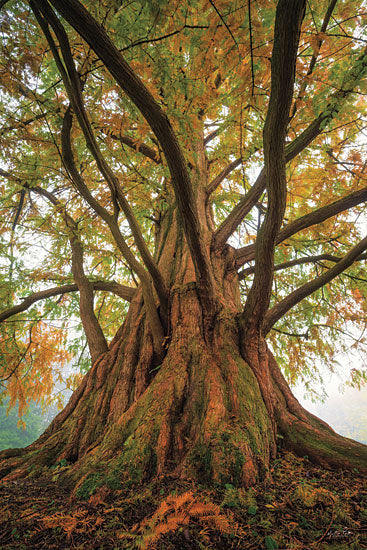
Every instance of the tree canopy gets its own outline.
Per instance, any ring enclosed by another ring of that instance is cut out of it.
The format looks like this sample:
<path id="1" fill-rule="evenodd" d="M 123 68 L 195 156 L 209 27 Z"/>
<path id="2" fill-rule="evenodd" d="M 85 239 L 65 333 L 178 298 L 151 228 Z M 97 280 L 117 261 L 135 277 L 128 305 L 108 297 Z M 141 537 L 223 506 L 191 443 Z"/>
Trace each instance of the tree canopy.
<path id="1" fill-rule="evenodd" d="M 169 288 L 157 265 L 160 253 L 155 237 L 165 215 L 176 203 L 189 247 L 204 306 L 212 304 L 214 284 L 209 255 L 226 248 L 233 276 L 238 272 L 246 327 L 259 324 L 291 383 L 301 379 L 309 385 L 318 377 L 320 360 L 334 369 L 337 352 L 351 348 L 364 353 L 367 315 L 366 255 L 366 84 L 367 66 L 366 7 L 360 0 L 310 0 L 303 14 L 302 2 L 294 2 L 293 32 L 285 30 L 287 1 L 275 24 L 276 2 L 268 0 L 137 0 L 83 1 L 83 5 L 75 0 L 12 0 L 1 2 L 0 84 L 1 154 L 0 175 L 1 265 L 0 278 L 1 319 L 0 368 L 1 391 L 23 411 L 30 400 L 50 397 L 54 381 L 63 378 L 63 365 L 72 359 L 83 374 L 106 348 L 124 320 L 129 303 L 141 285 L 156 354 L 165 345 Z M 205 195 L 214 238 L 206 243 L 201 226 L 206 213 L 198 208 L 196 198 Z M 351 373 L 357 385 L 366 380 L 365 371 L 357 366 Z M 77 386 L 79 376 L 67 380 L 69 386 Z M 180 251 L 172 249 L 172 263 Z"/>

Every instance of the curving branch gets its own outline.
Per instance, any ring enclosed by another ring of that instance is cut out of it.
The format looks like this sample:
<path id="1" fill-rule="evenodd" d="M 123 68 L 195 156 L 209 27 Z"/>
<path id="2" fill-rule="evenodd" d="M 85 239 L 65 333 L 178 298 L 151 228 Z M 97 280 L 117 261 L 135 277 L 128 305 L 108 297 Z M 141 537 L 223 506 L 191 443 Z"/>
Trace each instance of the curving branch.
<path id="1" fill-rule="evenodd" d="M 94 312 L 94 292 L 93 283 L 90 282 L 85 274 L 83 262 L 84 253 L 82 244 L 78 236 L 76 223 L 71 226 L 67 221 L 71 233 L 69 239 L 72 252 L 72 273 L 79 290 L 79 306 L 80 316 L 90 352 L 92 364 L 103 354 L 108 350 L 108 346 L 100 324 Z"/>
<path id="2" fill-rule="evenodd" d="M 71 216 L 67 214 L 65 207 L 52 193 L 39 187 L 31 188 L 26 184 L 22 184 L 20 178 L 16 177 L 16 181 L 21 184 L 23 193 L 28 189 L 46 198 L 55 206 L 59 209 L 69 230 L 69 240 L 72 251 L 72 271 L 76 285 L 74 290 L 78 290 L 80 294 L 80 299 L 79 310 L 91 357 L 93 363 L 104 353 L 108 350 L 108 346 L 99 322 L 94 312 L 94 290 L 93 283 L 89 281 L 85 274 L 83 264 L 83 248 L 78 236 L 78 230 L 77 225 Z M 60 288 L 66 292 L 74 285 L 67 285 L 67 286 L 37 293 L 27 298 L 19 305 L 4 312 L 0 316 L 0 321 L 8 317 L 26 309 L 35 301 L 54 295 L 60 294 Z M 2 175 L 13 177 L 8 173 L 3 171 Z"/>
<path id="3" fill-rule="evenodd" d="M 78 285 L 76 283 L 55 287 L 34 293 L 28 296 L 19 304 L 1 312 L 0 313 L 0 322 L 4 321 L 10 317 L 27 310 L 35 303 L 42 300 L 72 292 L 79 292 Z M 122 285 L 114 281 L 110 282 L 98 281 L 91 281 L 94 290 L 105 291 L 111 292 L 124 299 L 130 302 L 135 294 L 136 289 Z"/>
<path id="4" fill-rule="evenodd" d="M 207 250 L 205 246 L 195 196 L 190 179 L 186 162 L 183 153 L 169 119 L 155 99 L 128 64 L 102 27 L 88 12 L 78 0 L 50 0 L 50 2 L 67 22 L 74 28 L 100 58 L 109 72 L 148 122 L 160 145 L 167 161 L 171 176 L 178 207 L 183 223 L 185 234 L 194 264 L 197 277 L 198 287 L 204 305 L 211 309 L 215 303 L 214 290 L 214 280 Z M 45 4 L 37 0 L 37 4 Z"/>
<path id="5" fill-rule="evenodd" d="M 213 179 L 211 183 L 207 186 L 206 190 L 207 196 L 208 196 L 215 191 L 225 178 L 235 169 L 240 165 L 241 165 L 242 159 L 243 158 L 238 158 L 230 163 L 220 174 Z"/>
<path id="6" fill-rule="evenodd" d="M 206 147 L 211 141 L 217 137 L 222 130 L 222 129 L 220 126 L 213 131 L 207 135 L 204 139 L 204 146 Z"/>
<path id="7" fill-rule="evenodd" d="M 140 264 L 131 251 L 119 229 L 116 219 L 107 212 L 92 196 L 87 187 L 82 177 L 76 167 L 71 146 L 70 137 L 72 118 L 70 111 L 67 111 L 64 118 L 62 133 L 62 151 L 64 164 L 75 186 L 82 196 L 107 224 L 111 232 L 120 251 L 130 267 L 138 276 L 141 281 L 145 305 L 152 333 L 154 348 L 157 354 L 161 354 L 164 336 L 164 332 L 155 304 L 152 286 L 150 278 L 144 267 Z"/>
<path id="8" fill-rule="evenodd" d="M 137 273 L 142 283 L 144 299 L 150 324 L 156 353 L 160 353 L 163 340 L 163 329 L 155 305 L 150 282 L 148 275 L 130 250 L 122 235 L 116 222 L 106 209 L 101 206 L 99 202 L 94 199 L 76 167 L 70 141 L 70 134 L 72 119 L 69 108 L 65 114 L 63 122 L 62 133 L 62 148 L 63 162 L 72 182 L 81 195 L 94 210 L 107 224 L 120 251 L 126 260 L 130 268 Z M 17 176 L 0 169 L 0 175 L 5 177 L 12 178 L 24 187 L 46 197 L 53 204 L 62 210 L 65 218 L 70 226 L 75 222 L 66 212 L 64 206 L 53 194 L 46 190 L 39 187 L 30 187 Z"/>
<path id="9" fill-rule="evenodd" d="M 284 241 L 296 233 L 302 230 L 322 222 L 342 212 L 367 201 L 367 187 L 358 191 L 352 193 L 330 204 L 315 210 L 293 221 L 280 230 L 276 238 L 276 245 Z M 245 263 L 254 259 L 255 255 L 255 245 L 249 245 L 240 249 L 236 250 L 236 263 L 237 267 L 241 266 Z"/>
<path id="10" fill-rule="evenodd" d="M 259 200 L 266 187 L 265 169 L 262 169 L 254 184 L 248 192 L 233 209 L 216 231 L 214 237 L 214 248 L 219 249 L 223 247 L 229 238 L 235 231 L 246 216 L 256 204 Z"/>
<path id="11" fill-rule="evenodd" d="M 277 234 L 283 220 L 286 204 L 287 185 L 286 178 L 285 138 L 288 124 L 294 84 L 297 55 L 301 26 L 305 11 L 306 0 L 279 0 L 276 11 L 273 49 L 271 63 L 271 91 L 268 109 L 263 132 L 265 171 L 268 196 L 268 206 L 264 221 L 259 231 L 255 247 L 255 264 L 254 279 L 246 301 L 243 313 L 243 322 L 247 328 L 261 327 L 265 313 L 269 307 L 273 277 L 274 261 L 274 255 Z"/>
<path id="12" fill-rule="evenodd" d="M 342 258 L 334 266 L 318 277 L 298 288 L 280 302 L 270 309 L 268 311 L 264 319 L 263 330 L 265 336 L 276 322 L 288 312 L 293 307 L 305 298 L 335 278 L 353 264 L 367 248 L 367 237 L 365 237 Z"/>
<path id="13" fill-rule="evenodd" d="M 291 267 L 311 263 L 318 263 L 321 261 L 330 261 L 335 263 L 339 262 L 343 258 L 334 255 L 325 253 L 325 254 L 316 255 L 299 258 L 294 259 L 289 261 L 278 264 L 274 266 L 274 271 L 278 271 Z M 254 265 L 239 272 L 238 276 L 239 280 L 243 280 L 247 275 L 254 273 Z M 365 253 L 356 259 L 356 261 L 367 259 L 367 255 Z"/>
<path id="14" fill-rule="evenodd" d="M 141 143 L 137 140 L 125 135 L 117 134 L 110 131 L 106 132 L 104 128 L 100 127 L 99 129 L 104 133 L 105 133 L 111 138 L 118 141 L 134 150 L 135 152 L 140 153 L 146 157 L 152 160 L 157 164 L 162 164 L 162 162 L 158 151 L 143 143 Z"/>
<path id="15" fill-rule="evenodd" d="M 69 232 L 69 241 L 71 246 L 72 256 L 72 273 L 80 295 L 79 302 L 79 306 L 80 316 L 90 352 L 92 364 L 104 353 L 109 349 L 100 324 L 94 312 L 94 292 L 93 283 L 89 281 L 84 271 L 83 258 L 83 247 L 78 235 L 78 228 L 76 223 L 72 217 L 68 214 L 64 205 L 50 192 L 39 187 L 33 190 L 38 194 L 45 197 L 55 206 L 59 209 L 64 219 Z"/>
<path id="16" fill-rule="evenodd" d="M 367 73 L 367 48 L 365 48 L 352 67 L 349 71 L 345 73 L 340 89 L 330 96 L 326 107 L 312 123 L 296 138 L 292 142 L 288 144 L 285 150 L 285 159 L 287 163 L 293 159 L 305 149 L 324 130 L 337 115 L 355 89 L 359 82 Z M 215 248 L 219 248 L 223 246 L 245 217 L 258 201 L 266 186 L 265 172 L 263 168 L 254 184 L 248 193 L 233 209 L 217 230 L 215 236 Z"/>
<path id="17" fill-rule="evenodd" d="M 40 25 L 47 39 L 57 64 L 70 99 L 71 104 L 76 115 L 87 144 L 100 172 L 109 186 L 114 207 L 114 220 L 117 221 L 119 205 L 122 208 L 131 230 L 137 247 L 144 263 L 154 283 L 165 317 L 168 315 L 168 290 L 147 246 L 138 223 L 132 209 L 123 192 L 119 181 L 106 161 L 99 147 L 87 114 L 84 103 L 80 79 L 75 66 L 66 32 L 58 19 L 50 8 L 44 3 L 34 0 L 41 10 L 45 19 L 40 18 L 40 13 L 34 10 Z M 65 70 L 60 58 L 55 44 L 48 30 L 46 22 L 49 22 L 58 39 L 63 60 L 66 70 Z M 70 131 L 68 137 L 70 141 Z M 70 109 L 68 113 L 70 117 Z"/>

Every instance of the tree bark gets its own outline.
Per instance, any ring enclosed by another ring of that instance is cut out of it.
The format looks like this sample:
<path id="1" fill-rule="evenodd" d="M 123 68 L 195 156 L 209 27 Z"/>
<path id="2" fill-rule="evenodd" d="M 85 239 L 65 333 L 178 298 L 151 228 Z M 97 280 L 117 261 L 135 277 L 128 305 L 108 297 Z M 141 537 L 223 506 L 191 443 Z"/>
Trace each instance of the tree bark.
<path id="1" fill-rule="evenodd" d="M 0 455 L 0 474 L 8 480 L 38 472 L 64 459 L 71 465 L 62 476 L 62 483 L 68 483 L 78 497 L 85 498 L 100 486 L 118 487 L 145 482 L 157 474 L 171 473 L 204 482 L 249 487 L 270 474 L 271 463 L 277 452 L 277 435 L 282 435 L 285 447 L 326 467 L 355 468 L 367 473 L 367 447 L 337 435 L 331 428 L 305 411 L 293 397 L 263 337 L 257 333 L 243 333 L 239 323 L 241 310 L 237 275 L 229 267 L 234 260 L 229 253 L 212 256 L 219 301 L 223 307 L 214 324 L 210 341 L 206 337 L 205 318 L 195 278 L 195 270 L 174 210 L 163 221 L 155 258 L 170 290 L 170 321 L 164 357 L 158 361 L 154 353 L 151 330 L 147 319 L 141 287 L 132 300 L 127 318 L 104 355 L 96 361 L 67 405 L 38 440 L 25 449 L 3 451 Z"/>
<path id="2" fill-rule="evenodd" d="M 203 142 L 191 145 L 197 165 L 191 171 L 170 122 L 158 103 L 126 62 L 103 29 L 77 0 L 50 0 L 49 4 L 32 0 L 31 6 L 38 6 L 44 15 L 39 18 L 71 98 L 78 84 L 75 69 L 70 63 L 64 67 L 45 20 L 52 24 L 63 49 L 64 61 L 70 55 L 58 20 L 50 9 L 51 4 L 87 42 L 149 124 L 166 158 L 171 178 L 157 231 L 154 255 L 145 250 L 138 233 L 134 234 L 146 270 L 129 248 L 117 224 L 118 204 L 125 204 L 92 139 L 86 139 L 114 193 L 112 214 L 94 198 L 77 168 L 70 139 L 72 119 L 70 109 L 66 112 L 61 136 L 63 162 L 69 177 L 80 194 L 108 226 L 121 253 L 141 281 L 133 296 L 127 318 L 104 354 L 98 357 L 63 411 L 59 413 L 41 437 L 25 449 L 0 452 L 0 475 L 8 480 L 27 475 L 36 475 L 64 459 L 70 464 L 58 480 L 69 483 L 78 497 L 87 498 L 97 488 L 104 485 L 114 489 L 144 482 L 156 475 L 171 473 L 203 482 L 248 487 L 271 474 L 271 463 L 277 453 L 277 436 L 281 435 L 285 447 L 326 467 L 356 468 L 367 474 L 367 447 L 337 435 L 329 426 L 303 409 L 291 392 L 266 344 L 265 331 L 277 315 L 277 310 L 269 310 L 274 253 L 284 212 L 286 193 L 285 164 L 311 142 L 338 111 L 357 81 L 367 70 L 367 54 L 362 55 L 358 67 L 348 72 L 351 85 L 331 96 L 327 109 L 286 149 L 284 144 L 291 102 L 299 33 L 305 0 L 282 0 L 278 2 L 272 69 L 272 91 L 264 134 L 266 166 L 252 189 L 215 233 L 208 206 L 208 194 L 228 172 L 224 171 L 208 186 Z M 225 242 L 262 193 L 266 184 L 268 194 L 268 212 L 258 238 L 254 283 L 243 312 L 237 270 L 240 259 Z M 359 257 L 366 248 L 364 242 L 325 275 L 321 283 Z M 79 287 L 87 283 L 75 264 L 74 276 Z M 85 117 L 78 116 L 85 135 L 92 130 Z M 132 212 L 125 207 L 125 214 L 134 227 Z M 78 96 L 72 104 L 79 111 L 82 98 Z M 313 285 L 302 288 L 301 293 L 312 291 Z"/>

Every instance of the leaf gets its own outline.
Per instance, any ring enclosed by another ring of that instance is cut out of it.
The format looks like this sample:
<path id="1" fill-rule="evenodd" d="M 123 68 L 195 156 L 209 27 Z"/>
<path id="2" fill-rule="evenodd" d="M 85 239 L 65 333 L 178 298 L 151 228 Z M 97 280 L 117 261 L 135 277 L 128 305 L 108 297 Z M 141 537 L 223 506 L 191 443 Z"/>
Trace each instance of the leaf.
<path id="1" fill-rule="evenodd" d="M 279 547 L 277 542 L 270 536 L 266 536 L 264 540 L 265 544 L 266 550 L 277 550 Z"/>

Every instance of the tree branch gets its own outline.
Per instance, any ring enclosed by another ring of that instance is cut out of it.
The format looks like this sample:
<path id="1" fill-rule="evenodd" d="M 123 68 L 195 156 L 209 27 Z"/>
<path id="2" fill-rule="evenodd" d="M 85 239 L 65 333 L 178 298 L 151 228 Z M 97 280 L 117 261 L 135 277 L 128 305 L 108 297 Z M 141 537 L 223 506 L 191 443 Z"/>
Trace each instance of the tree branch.
<path id="1" fill-rule="evenodd" d="M 15 123 L 13 125 L 1 128 L 0 133 L 1 136 L 4 136 L 5 133 L 11 131 L 15 129 L 20 129 L 24 128 L 28 125 L 36 121 L 46 117 L 47 115 L 46 113 L 43 113 L 36 115 L 26 120 L 19 120 Z"/>
<path id="2" fill-rule="evenodd" d="M 98 128 L 104 133 L 107 133 L 108 136 L 113 139 L 119 141 L 123 144 L 126 145 L 138 153 L 140 153 L 154 161 L 157 164 L 161 164 L 162 162 L 158 152 L 154 149 L 143 143 L 141 143 L 137 140 L 125 135 L 118 135 L 113 132 L 105 132 L 105 129 L 102 127 Z"/>
<path id="3" fill-rule="evenodd" d="M 274 263 L 274 254 L 277 234 L 282 222 L 286 206 L 287 185 L 286 180 L 285 138 L 287 129 L 293 92 L 298 45 L 302 21 L 304 16 L 306 0 L 279 0 L 276 12 L 274 35 L 274 43 L 271 64 L 271 90 L 268 110 L 263 132 L 265 172 L 268 197 L 268 208 L 255 245 L 255 264 L 254 279 L 244 307 L 243 318 L 246 327 L 260 327 L 270 302 Z"/>
<path id="4" fill-rule="evenodd" d="M 124 195 L 119 181 L 104 158 L 96 140 L 85 108 L 79 76 L 75 67 L 67 35 L 62 25 L 51 9 L 39 1 L 35 0 L 36 5 L 41 5 L 41 10 L 45 18 L 51 25 L 58 39 L 65 66 L 68 74 L 64 70 L 53 42 L 43 21 L 38 18 L 40 24 L 52 50 L 56 63 L 57 63 L 72 105 L 85 138 L 87 145 L 95 160 L 99 170 L 110 188 L 112 200 L 114 205 L 114 219 L 117 220 L 119 203 L 125 215 L 133 235 L 134 239 L 143 261 L 151 276 L 160 301 L 164 318 L 168 317 L 168 290 L 144 240 L 141 230 L 130 205 Z"/>
<path id="5" fill-rule="evenodd" d="M 306 148 L 328 125 L 338 114 L 344 104 L 359 82 L 367 74 L 367 47 L 359 57 L 354 65 L 344 76 L 340 89 L 330 96 L 326 107 L 314 121 L 296 138 L 292 142 L 288 144 L 285 150 L 285 159 L 287 163 L 294 158 Z M 215 248 L 221 248 L 226 242 L 258 200 L 265 189 L 266 182 L 264 169 L 262 169 L 256 181 L 246 196 L 241 199 L 215 233 Z"/>
<path id="6" fill-rule="evenodd" d="M 206 146 L 220 133 L 221 129 L 219 126 L 218 128 L 217 128 L 206 136 L 204 139 L 204 146 Z"/>
<path id="7" fill-rule="evenodd" d="M 320 276 L 298 288 L 268 311 L 265 317 L 263 328 L 264 335 L 266 335 L 275 323 L 293 307 L 298 303 L 311 294 L 329 282 L 353 264 L 367 248 L 367 237 L 365 237 L 341 259 L 331 268 Z"/>
<path id="8" fill-rule="evenodd" d="M 242 158 L 240 158 L 233 161 L 217 176 L 212 181 L 207 187 L 206 191 L 207 195 L 208 196 L 216 190 L 217 188 L 227 176 L 241 164 L 242 160 Z"/>
<path id="9" fill-rule="evenodd" d="M 340 213 L 366 201 L 367 201 L 367 188 L 354 192 L 349 195 L 330 204 L 320 208 L 295 220 L 280 230 L 276 238 L 276 245 L 284 241 L 299 231 L 320 223 Z M 238 268 L 245 263 L 254 259 L 255 255 L 255 245 L 249 245 L 236 251 L 236 264 Z"/>
<path id="10" fill-rule="evenodd" d="M 336 5 L 338 0 L 331 0 L 327 10 L 319 33 L 317 34 L 325 33 L 331 17 Z M 322 38 L 318 37 L 317 42 L 317 46 L 314 51 L 312 56 L 308 70 L 306 76 L 310 76 L 314 70 L 321 46 L 323 42 Z M 307 87 L 308 83 L 307 79 L 304 79 L 297 97 L 297 99 L 294 103 L 291 113 L 290 118 L 292 118 L 295 116 L 297 109 L 297 101 L 303 98 L 305 94 Z"/>
<path id="11" fill-rule="evenodd" d="M 266 183 L 265 171 L 263 167 L 254 184 L 249 191 L 233 209 L 216 231 L 214 237 L 214 243 L 213 247 L 216 249 L 222 248 L 244 218 L 257 203 L 265 189 Z"/>
<path id="12" fill-rule="evenodd" d="M 83 247 L 78 235 L 78 229 L 77 225 L 71 216 L 67 214 L 65 206 L 51 193 L 38 187 L 33 190 L 42 196 L 44 196 L 53 204 L 59 208 L 64 218 L 66 225 L 69 230 L 69 240 L 72 252 L 72 273 L 80 294 L 79 304 L 80 316 L 90 352 L 92 364 L 104 353 L 108 350 L 108 346 L 99 322 L 94 312 L 94 292 L 93 284 L 85 275 L 83 263 Z"/>
<path id="13" fill-rule="evenodd" d="M 155 305 L 152 286 L 150 278 L 148 274 L 143 267 L 134 256 L 121 233 L 116 220 L 93 198 L 86 185 L 82 177 L 76 168 L 70 141 L 70 135 L 72 120 L 70 110 L 64 116 L 62 135 L 62 141 L 63 161 L 76 187 L 80 193 L 108 225 L 118 247 L 129 266 L 138 276 L 142 285 L 143 295 L 153 339 L 155 352 L 159 355 L 162 350 L 164 335 L 163 328 Z"/>
<path id="14" fill-rule="evenodd" d="M 94 292 L 93 283 L 90 282 L 85 274 L 83 263 L 83 247 L 81 242 L 78 237 L 76 223 L 71 228 L 71 234 L 69 238 L 72 251 L 72 273 L 79 290 L 79 307 L 81 320 L 88 344 L 92 362 L 93 363 L 103 354 L 109 349 L 100 324 L 94 312 Z"/>
<path id="15" fill-rule="evenodd" d="M 49 0 L 68 23 L 77 31 L 99 57 L 120 86 L 130 99 L 138 108 L 154 132 L 166 158 L 171 175 L 177 203 L 183 222 L 184 230 L 193 260 L 198 281 L 198 288 L 204 302 L 212 305 L 215 301 L 214 294 L 214 281 L 208 253 L 204 243 L 198 211 L 193 190 L 184 156 L 170 122 L 168 118 L 152 95 L 133 71 L 104 30 L 82 5 L 78 0 Z"/>
<path id="16" fill-rule="evenodd" d="M 27 297 L 19 304 L 1 312 L 0 315 L 0 323 L 12 316 L 27 310 L 35 303 L 42 300 L 72 292 L 78 292 L 79 290 L 77 284 L 69 284 L 33 293 Z M 124 299 L 130 302 L 135 294 L 136 289 L 122 285 L 114 281 L 110 282 L 96 281 L 91 283 L 94 290 L 106 291 L 111 292 Z"/>
<path id="17" fill-rule="evenodd" d="M 299 258 L 285 262 L 275 265 L 274 270 L 275 271 L 286 269 L 290 267 L 301 265 L 309 263 L 317 263 L 321 261 L 330 261 L 335 263 L 339 262 L 343 258 L 334 255 L 325 253 L 325 254 L 316 255 Z M 238 276 L 239 280 L 243 280 L 247 275 L 254 273 L 254 265 L 239 272 Z M 359 261 L 367 259 L 367 254 L 362 254 L 362 255 L 354 261 Z"/>

